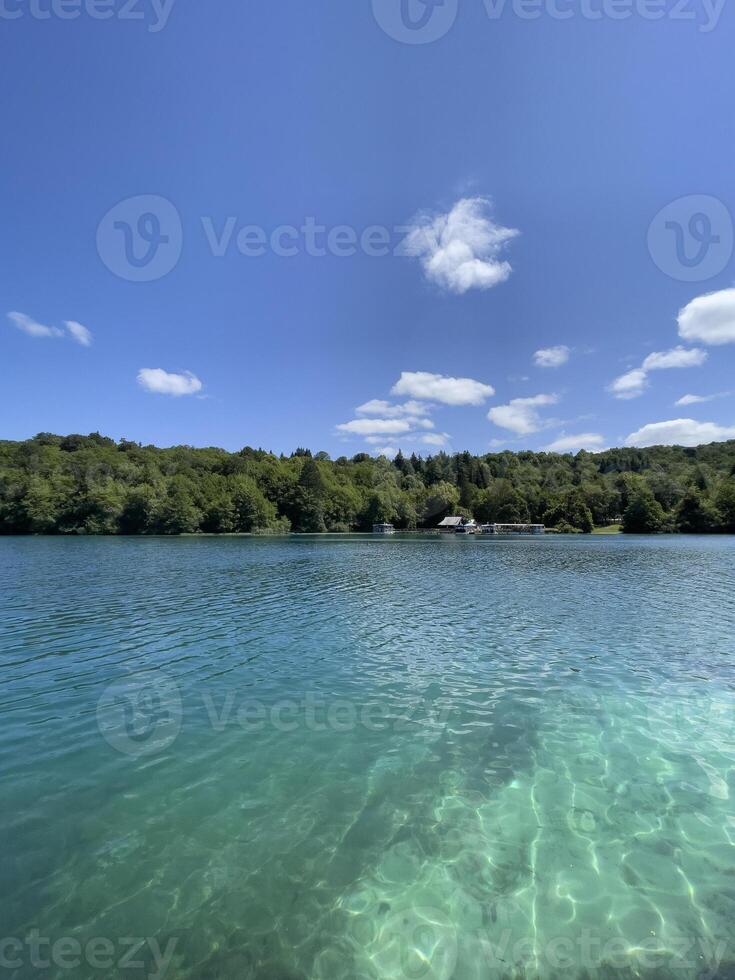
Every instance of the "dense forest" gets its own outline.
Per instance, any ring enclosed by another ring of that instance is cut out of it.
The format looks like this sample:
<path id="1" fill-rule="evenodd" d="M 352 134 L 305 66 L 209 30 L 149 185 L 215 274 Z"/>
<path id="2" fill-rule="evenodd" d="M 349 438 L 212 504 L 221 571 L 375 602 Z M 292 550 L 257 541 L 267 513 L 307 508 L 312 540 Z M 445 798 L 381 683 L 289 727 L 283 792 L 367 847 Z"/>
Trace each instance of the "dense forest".
<path id="1" fill-rule="evenodd" d="M 375 458 L 363 453 L 333 460 L 326 454 L 300 449 L 288 457 L 250 448 L 233 453 L 215 448 L 198 449 L 186 446 L 161 449 L 125 440 L 118 442 L 98 434 L 59 436 L 43 433 L 23 442 L 0 441 L 0 534 L 132 534 L 330 532 L 369 530 L 374 522 L 389 521 L 401 529 L 433 527 L 447 514 L 471 516 L 480 522 L 542 522 L 561 531 L 590 532 L 594 527 L 621 523 L 626 532 L 735 532 L 735 441 L 690 448 L 615 449 L 597 454 L 562 455 L 539 452 L 506 452 L 475 456 L 468 454 Z"/>

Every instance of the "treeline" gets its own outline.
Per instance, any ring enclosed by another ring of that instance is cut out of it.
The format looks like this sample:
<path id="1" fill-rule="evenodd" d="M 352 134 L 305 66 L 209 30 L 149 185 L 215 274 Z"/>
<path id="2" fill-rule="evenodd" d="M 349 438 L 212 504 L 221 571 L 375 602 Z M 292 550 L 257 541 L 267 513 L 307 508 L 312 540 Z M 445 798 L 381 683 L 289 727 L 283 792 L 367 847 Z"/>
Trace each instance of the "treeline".
<path id="1" fill-rule="evenodd" d="M 363 454 L 335 459 L 300 449 L 288 457 L 250 448 L 233 453 L 216 448 L 198 449 L 186 446 L 163 449 L 94 434 L 61 436 L 44 433 L 24 442 L 0 441 L 0 534 L 129 534 L 332 532 L 370 529 L 375 522 L 390 522 L 400 529 L 435 526 L 450 513 L 473 517 L 479 522 L 538 522 L 563 531 L 591 532 L 592 528 L 620 522 L 626 532 L 735 532 L 735 441 L 692 448 L 613 449 L 599 454 L 558 455 L 550 453 L 438 454 L 427 458 L 399 455 L 392 461 Z"/>

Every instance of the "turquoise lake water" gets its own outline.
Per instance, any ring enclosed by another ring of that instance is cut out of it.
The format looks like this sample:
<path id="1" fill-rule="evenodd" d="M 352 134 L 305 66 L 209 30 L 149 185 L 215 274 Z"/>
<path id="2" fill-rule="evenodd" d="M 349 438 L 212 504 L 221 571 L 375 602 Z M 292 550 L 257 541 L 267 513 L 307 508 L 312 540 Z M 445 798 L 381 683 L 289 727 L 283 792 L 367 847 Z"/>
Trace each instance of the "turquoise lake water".
<path id="1" fill-rule="evenodd" d="M 735 538 L 627 537 L 516 539 L 348 536 L 269 539 L 0 539 L 0 701 L 2 977 L 146 977 L 284 980 L 735 977 Z"/>

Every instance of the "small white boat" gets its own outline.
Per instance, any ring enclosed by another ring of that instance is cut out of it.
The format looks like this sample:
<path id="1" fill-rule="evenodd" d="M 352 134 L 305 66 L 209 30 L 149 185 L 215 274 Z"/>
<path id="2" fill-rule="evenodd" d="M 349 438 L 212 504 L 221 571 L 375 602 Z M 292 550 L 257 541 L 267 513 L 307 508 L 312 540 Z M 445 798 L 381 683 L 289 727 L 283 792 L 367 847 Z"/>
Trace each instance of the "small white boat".
<path id="1" fill-rule="evenodd" d="M 373 524 L 373 534 L 390 535 L 395 534 L 395 528 L 393 524 L 387 523 L 382 523 L 378 524 Z"/>
<path id="2" fill-rule="evenodd" d="M 459 526 L 455 529 L 455 533 L 460 534 L 474 534 L 478 533 L 479 529 L 475 521 L 471 520 Z"/>

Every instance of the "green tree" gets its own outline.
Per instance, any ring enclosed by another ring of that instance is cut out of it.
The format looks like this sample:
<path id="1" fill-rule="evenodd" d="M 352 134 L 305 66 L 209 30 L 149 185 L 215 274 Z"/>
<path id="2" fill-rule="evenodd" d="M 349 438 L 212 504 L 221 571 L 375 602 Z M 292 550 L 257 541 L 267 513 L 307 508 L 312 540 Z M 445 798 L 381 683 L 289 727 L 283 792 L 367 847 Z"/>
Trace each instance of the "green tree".
<path id="1" fill-rule="evenodd" d="M 22 509 L 23 513 L 22 522 L 25 530 L 35 534 L 41 534 L 52 533 L 59 530 L 65 511 L 63 496 L 57 490 L 51 481 L 40 477 L 32 476 L 24 489 Z"/>
<path id="2" fill-rule="evenodd" d="M 440 481 L 431 486 L 424 502 L 422 520 L 423 526 L 436 526 L 445 517 L 456 513 L 459 506 L 459 490 L 453 485 L 445 481 Z"/>
<path id="3" fill-rule="evenodd" d="M 222 492 L 207 501 L 203 509 L 203 516 L 201 526 L 202 531 L 209 533 L 231 533 L 237 529 L 237 513 L 235 503 L 232 497 Z"/>
<path id="4" fill-rule="evenodd" d="M 348 530 L 357 523 L 358 515 L 363 504 L 361 495 L 355 487 L 349 484 L 342 484 L 338 485 L 330 485 L 324 495 L 324 521 L 328 530 Z"/>
<path id="5" fill-rule="evenodd" d="M 266 530 L 275 526 L 277 519 L 277 509 L 264 495 L 253 479 L 245 477 L 237 477 L 233 482 L 232 492 L 233 516 L 234 529 L 239 532 L 248 533 Z"/>
<path id="6" fill-rule="evenodd" d="M 730 532 L 735 532 L 735 477 L 731 477 L 723 480 L 718 489 L 715 500 L 715 504 L 721 516 L 723 527 Z"/>
<path id="7" fill-rule="evenodd" d="M 709 533 L 715 530 L 720 526 L 722 519 L 716 508 L 710 500 L 706 498 L 697 485 L 692 485 L 679 504 L 676 511 L 676 523 L 679 530 L 683 533 Z"/>
<path id="8" fill-rule="evenodd" d="M 123 502 L 119 523 L 121 533 L 128 535 L 147 533 L 154 530 L 159 503 L 159 499 L 154 487 L 148 484 L 143 484 L 130 489 L 127 493 Z"/>
<path id="9" fill-rule="evenodd" d="M 526 501 L 522 493 L 507 479 L 501 478 L 493 481 L 487 489 L 478 492 L 473 511 L 475 517 L 482 523 L 527 523 L 530 519 L 530 512 Z"/>
<path id="10" fill-rule="evenodd" d="M 118 534 L 120 530 L 120 520 L 125 502 L 124 487 L 109 479 L 104 485 L 96 487 L 89 491 L 83 499 L 84 523 L 84 529 L 86 533 L 95 534 Z"/>
<path id="11" fill-rule="evenodd" d="M 584 533 L 591 533 L 594 526 L 591 512 L 580 489 L 573 489 L 559 496 L 554 503 L 543 515 L 543 521 L 548 527 L 557 528 L 562 530 L 566 527 L 570 527 Z"/>
<path id="12" fill-rule="evenodd" d="M 156 522 L 162 533 L 175 535 L 187 533 L 195 533 L 199 530 L 202 515 L 198 508 L 193 504 L 191 488 L 186 481 L 179 477 L 175 477 L 172 481 L 165 496 L 159 505 Z"/>
<path id="13" fill-rule="evenodd" d="M 297 486 L 294 491 L 289 505 L 290 519 L 294 530 L 303 533 L 320 533 L 326 531 L 325 510 L 322 500 L 318 494 L 302 486 Z"/>
<path id="14" fill-rule="evenodd" d="M 663 526 L 665 518 L 663 509 L 647 486 L 641 486 L 633 493 L 623 515 L 623 532 L 628 533 L 647 534 L 660 532 Z"/>

